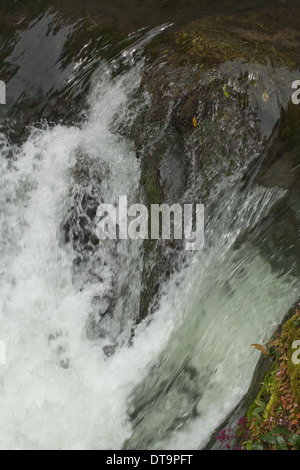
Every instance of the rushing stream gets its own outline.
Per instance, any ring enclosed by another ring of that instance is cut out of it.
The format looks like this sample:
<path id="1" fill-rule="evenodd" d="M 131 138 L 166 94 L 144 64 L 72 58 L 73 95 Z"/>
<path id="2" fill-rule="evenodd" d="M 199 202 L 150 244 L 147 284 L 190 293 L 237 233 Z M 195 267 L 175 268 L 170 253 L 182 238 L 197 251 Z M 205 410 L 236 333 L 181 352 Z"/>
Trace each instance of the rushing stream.
<path id="1" fill-rule="evenodd" d="M 101 62 L 94 71 L 86 109 L 80 124 L 67 125 L 44 121 L 38 126 L 31 126 L 24 143 L 12 143 L 5 130 L 0 136 L 0 303 L 1 340 L 6 344 L 6 366 L 0 368 L 0 449 L 197 449 L 203 447 L 216 427 L 237 404 L 249 387 L 258 356 L 250 345 L 268 338 L 298 295 L 299 277 L 294 270 L 274 269 L 274 263 L 281 263 L 275 247 L 271 263 L 259 248 L 259 238 L 280 229 L 282 223 L 262 224 L 276 205 L 285 200 L 288 190 L 278 187 L 263 187 L 250 180 L 246 186 L 242 178 L 248 166 L 241 166 L 234 175 L 219 182 L 208 199 L 204 250 L 185 253 L 181 266 L 161 285 L 160 297 L 150 317 L 138 323 L 143 260 L 142 243 L 138 241 L 117 241 L 93 242 L 93 213 L 100 202 L 117 203 L 119 195 L 127 195 L 132 204 L 142 199 L 139 186 L 141 167 L 132 142 L 119 131 L 125 120 L 133 120 L 140 111 L 138 107 L 131 109 L 129 100 L 140 85 L 143 60 L 133 54 L 169 25 L 165 24 L 139 35 L 122 59 L 128 69 L 123 74 L 114 74 L 120 55 L 109 66 Z M 257 155 L 249 155 L 249 162 L 257 163 Z M 196 195 L 198 182 L 194 181 L 191 191 Z M 79 64 L 72 69 L 78 81 L 76 71 L 85 65 Z"/>

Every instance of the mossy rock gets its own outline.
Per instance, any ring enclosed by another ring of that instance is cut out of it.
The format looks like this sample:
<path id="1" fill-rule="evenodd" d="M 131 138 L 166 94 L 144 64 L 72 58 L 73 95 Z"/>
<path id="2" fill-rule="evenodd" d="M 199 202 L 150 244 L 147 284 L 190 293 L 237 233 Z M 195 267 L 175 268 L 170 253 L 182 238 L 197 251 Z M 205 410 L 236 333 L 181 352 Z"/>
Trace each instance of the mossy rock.
<path id="1" fill-rule="evenodd" d="M 277 75 L 281 74 L 278 88 L 286 86 L 292 74 L 288 69 L 295 68 L 299 58 L 298 38 L 299 20 L 280 8 L 271 12 L 263 11 L 258 14 L 247 14 L 243 16 L 206 17 L 176 31 L 172 28 L 154 39 L 145 49 L 145 64 L 142 74 L 140 94 L 144 93 L 148 95 L 147 105 L 134 123 L 131 134 L 141 161 L 141 184 L 147 205 L 155 204 L 180 202 L 195 180 L 200 181 L 196 201 L 205 203 L 213 190 L 224 177 L 231 177 L 247 165 L 252 154 L 262 155 L 273 127 L 281 117 L 282 122 L 281 148 L 289 152 L 293 138 L 297 139 L 296 125 L 292 126 L 293 118 L 288 115 L 299 112 L 290 108 L 285 112 L 278 109 L 280 90 L 276 90 Z M 165 277 L 163 263 L 158 264 L 166 248 L 162 245 L 148 243 L 145 249 L 144 290 L 152 295 L 142 295 L 143 313 L 144 318 L 148 302 L 154 299 L 156 291 Z M 248 69 L 254 68 L 261 76 L 258 81 L 249 76 Z M 264 125 L 260 121 L 264 117 L 271 130 L 266 138 Z M 294 161 L 298 157 L 291 154 L 284 162 Z M 167 178 L 167 174 L 178 174 L 178 179 Z M 288 184 L 292 186 L 296 173 L 290 179 Z M 273 157 L 271 153 L 265 161 L 270 163 Z M 289 35 L 284 35 L 289 24 Z M 274 74 L 276 68 L 281 73 Z M 289 177 L 290 166 L 286 170 Z M 170 263 L 165 270 L 170 271 Z M 286 105 L 282 102 L 283 111 Z M 159 254 L 151 251 L 159 250 Z"/>
<path id="2" fill-rule="evenodd" d="M 295 351 L 292 347 L 295 341 L 300 341 L 300 314 L 298 311 L 297 314 L 286 324 L 283 332 L 284 336 L 284 340 L 288 347 L 287 358 L 288 356 L 288 373 L 290 377 L 291 389 L 296 402 L 300 407 L 300 364 L 294 364 L 292 358 Z"/>
<path id="3" fill-rule="evenodd" d="M 161 55 L 161 59 L 177 67 L 199 65 L 204 68 L 210 68 L 225 62 L 241 59 L 247 62 L 254 62 L 264 64 L 271 60 L 274 65 L 287 65 L 293 68 L 299 63 L 299 38 L 298 33 L 300 24 L 299 19 L 290 11 L 280 8 L 254 13 L 233 16 L 225 15 L 205 18 L 196 21 L 183 28 L 174 35 L 170 32 L 166 33 L 163 43 L 156 40 L 158 47 L 149 49 L 150 60 L 154 60 Z"/>
<path id="4" fill-rule="evenodd" d="M 300 337 L 300 311 L 296 308 L 296 313 L 287 321 L 283 325 L 271 340 L 269 344 L 270 350 L 275 360 L 272 370 L 267 374 L 258 395 L 249 409 L 247 414 L 249 429 L 251 446 L 257 442 L 261 442 L 261 437 L 267 434 L 273 430 L 282 427 L 289 433 L 296 434 L 300 433 L 299 419 L 300 389 L 300 365 L 293 362 L 292 357 L 295 351 L 292 346 L 295 341 L 299 341 Z"/>

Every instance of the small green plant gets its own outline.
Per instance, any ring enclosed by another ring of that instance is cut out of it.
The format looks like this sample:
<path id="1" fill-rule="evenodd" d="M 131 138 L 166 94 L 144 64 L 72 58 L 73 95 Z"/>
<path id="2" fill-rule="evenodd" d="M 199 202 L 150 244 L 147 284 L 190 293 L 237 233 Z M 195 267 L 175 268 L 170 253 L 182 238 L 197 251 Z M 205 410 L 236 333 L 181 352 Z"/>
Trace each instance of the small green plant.
<path id="1" fill-rule="evenodd" d="M 275 446 L 276 450 L 289 450 L 291 446 L 294 450 L 300 450 L 300 434 L 292 434 L 290 430 L 284 427 L 279 426 L 272 429 L 272 431 L 267 434 L 259 436 L 259 440 L 271 446 Z"/>
<path id="2" fill-rule="evenodd" d="M 300 338 L 300 310 L 297 308 L 296 313 L 292 319 L 286 323 L 281 332 L 275 331 L 272 340 L 267 344 L 268 351 L 274 358 L 274 365 L 271 371 L 267 374 L 259 394 L 247 413 L 247 417 L 249 436 L 245 433 L 246 440 L 241 448 L 249 450 L 300 450 L 300 419 L 299 400 L 300 396 L 299 387 L 300 365 L 294 364 L 292 360 L 293 351 L 292 346 L 294 341 Z"/>

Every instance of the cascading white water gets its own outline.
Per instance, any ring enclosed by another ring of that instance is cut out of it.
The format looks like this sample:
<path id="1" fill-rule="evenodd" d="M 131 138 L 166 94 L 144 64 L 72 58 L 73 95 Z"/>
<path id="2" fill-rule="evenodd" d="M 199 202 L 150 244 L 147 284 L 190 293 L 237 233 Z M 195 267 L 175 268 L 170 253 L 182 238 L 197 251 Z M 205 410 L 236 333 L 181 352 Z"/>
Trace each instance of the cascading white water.
<path id="1" fill-rule="evenodd" d="M 273 326 L 296 295 L 293 278 L 279 279 L 255 248 L 248 245 L 235 252 L 234 244 L 241 230 L 254 225 L 283 195 L 283 191 L 254 188 L 242 197 L 236 184 L 228 194 L 207 229 L 208 248 L 189 257 L 190 264 L 175 275 L 164 287 L 160 306 L 149 325 L 143 323 L 137 326 L 133 346 L 122 343 L 112 357 L 106 357 L 102 348 L 107 342 L 106 338 L 91 340 L 87 333 L 87 323 L 94 312 L 93 297 L 98 294 L 100 304 L 114 276 L 107 261 L 112 258 L 108 245 L 99 248 L 104 260 L 102 276 L 103 282 L 96 286 L 89 282 L 80 286 L 73 278 L 73 248 L 62 242 L 61 226 L 71 207 L 72 173 L 79 150 L 88 157 L 91 164 L 102 167 L 104 176 L 100 189 L 103 199 L 112 204 L 123 193 L 136 197 L 139 180 L 139 167 L 130 143 L 112 133 L 110 129 L 117 112 L 126 105 L 127 92 L 139 84 L 138 70 L 134 70 L 121 78 L 111 79 L 107 70 L 102 69 L 95 79 L 96 83 L 90 98 L 91 110 L 86 123 L 79 128 L 58 126 L 41 130 L 33 130 L 27 142 L 17 150 L 17 158 L 10 166 L 4 156 L 8 146 L 3 146 L 0 162 L 1 179 L 0 246 L 1 263 L 0 276 L 0 339 L 7 344 L 7 366 L 0 366 L 0 449 L 119 449 L 132 434 L 132 443 L 137 447 L 192 449 L 204 444 L 209 434 L 246 391 L 258 356 L 249 345 L 269 335 Z M 120 332 L 120 321 L 128 320 L 127 331 L 131 328 L 137 306 L 136 291 L 139 284 L 139 247 L 132 241 L 130 246 L 120 243 L 116 251 L 122 261 L 118 279 L 119 285 L 135 286 L 126 301 L 116 306 L 117 314 L 106 324 L 114 339 Z M 142 380 L 147 393 L 136 391 L 138 405 L 145 410 L 145 420 L 138 429 L 138 437 L 132 429 L 127 412 L 134 414 L 134 404 L 128 405 L 129 397 Z"/>
<path id="2" fill-rule="evenodd" d="M 1 240 L 1 285 L 0 289 L 1 339 L 7 345 L 7 365 L 1 368 L 1 448 L 77 448 L 120 447 L 128 431 L 124 426 L 126 415 L 125 399 L 127 393 L 119 387 L 123 381 L 130 381 L 130 375 L 126 374 L 123 361 L 114 357 L 115 365 L 105 358 L 102 350 L 103 342 L 92 342 L 87 339 L 86 325 L 92 310 L 93 285 L 88 285 L 83 292 L 74 287 L 72 276 L 73 248 L 62 243 L 61 225 L 68 212 L 70 203 L 69 187 L 72 183 L 71 170 L 75 166 L 78 147 L 101 166 L 109 166 L 108 180 L 104 180 L 101 190 L 107 201 L 113 203 L 120 193 L 129 194 L 134 190 L 139 180 L 139 168 L 131 146 L 125 141 L 121 141 L 109 131 L 111 120 L 119 107 L 126 104 L 126 80 L 110 82 L 107 70 L 102 70 L 91 99 L 95 100 L 88 122 L 80 128 L 68 128 L 60 126 L 43 130 L 33 130 L 28 140 L 18 151 L 17 160 L 10 167 L 5 157 L 6 145 L 3 149 L 1 161 Z M 104 281 L 98 288 L 98 295 L 104 294 L 110 279 L 110 266 L 102 274 Z M 127 78 L 133 87 L 139 77 L 133 75 Z"/>
<path id="3" fill-rule="evenodd" d="M 220 206 L 206 227 L 206 249 L 191 258 L 190 265 L 166 286 L 158 316 L 164 316 L 169 309 L 174 312 L 169 324 L 172 333 L 162 353 L 140 387 L 135 390 L 129 411 L 133 417 L 138 413 L 136 430 L 129 442 L 129 448 L 143 448 L 196 449 L 205 445 L 211 433 L 238 403 L 248 389 L 258 357 L 257 351 L 252 351 L 250 345 L 270 337 L 275 327 L 297 296 L 296 279 L 289 275 L 279 276 L 262 257 L 258 250 L 248 243 L 236 250 L 234 245 L 242 231 L 255 226 L 284 195 L 285 191 L 278 189 L 269 189 L 254 187 L 246 196 L 239 192 L 237 184 L 230 194 L 226 185 L 216 196 Z"/>

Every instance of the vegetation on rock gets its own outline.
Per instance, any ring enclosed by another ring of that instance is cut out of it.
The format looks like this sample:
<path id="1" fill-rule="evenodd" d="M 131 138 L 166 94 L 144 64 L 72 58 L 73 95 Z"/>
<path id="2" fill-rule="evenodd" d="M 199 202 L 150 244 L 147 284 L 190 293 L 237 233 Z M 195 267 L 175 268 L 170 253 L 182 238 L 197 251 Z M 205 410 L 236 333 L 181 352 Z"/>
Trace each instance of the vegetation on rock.
<path id="1" fill-rule="evenodd" d="M 225 428 L 218 433 L 217 439 L 226 449 L 259 450 L 300 450 L 300 364 L 296 364 L 293 359 L 295 352 L 295 341 L 300 341 L 300 310 L 298 307 L 295 314 L 283 327 L 281 331 L 275 331 L 273 338 L 265 345 L 270 355 L 275 359 L 270 371 L 266 375 L 258 394 L 246 415 L 240 419 L 236 429 Z"/>

